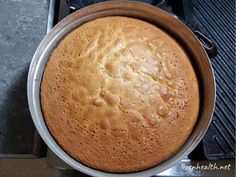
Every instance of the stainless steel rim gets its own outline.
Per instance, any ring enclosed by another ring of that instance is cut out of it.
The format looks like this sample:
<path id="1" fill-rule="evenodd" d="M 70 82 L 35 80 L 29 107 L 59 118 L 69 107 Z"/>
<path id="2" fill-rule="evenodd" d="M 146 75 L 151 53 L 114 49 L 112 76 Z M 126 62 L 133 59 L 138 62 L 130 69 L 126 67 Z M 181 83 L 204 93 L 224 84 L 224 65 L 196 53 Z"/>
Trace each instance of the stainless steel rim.
<path id="1" fill-rule="evenodd" d="M 210 107 L 206 117 L 199 117 L 200 120 L 197 125 L 192 134 L 188 140 L 182 148 L 173 156 L 169 159 L 162 163 L 152 168 L 143 171 L 131 173 L 121 174 L 110 173 L 99 171 L 82 164 L 74 159 L 70 156 L 58 145 L 49 132 L 45 123 L 41 109 L 40 98 L 40 86 L 43 72 L 51 52 L 65 35 L 83 23 L 94 18 L 93 14 L 89 15 L 85 17 L 80 17 L 82 11 L 85 12 L 89 8 L 96 7 L 105 3 L 101 3 L 83 9 L 76 12 L 70 15 L 63 20 L 57 25 L 53 29 L 43 40 L 39 46 L 33 57 L 30 67 L 28 78 L 27 88 L 28 100 L 30 110 L 33 121 L 39 133 L 50 149 L 59 157 L 68 164 L 77 170 L 78 170 L 89 175 L 101 177 L 121 177 L 119 176 L 136 177 L 151 176 L 155 174 L 159 173 L 169 168 L 180 161 L 184 157 L 190 153 L 196 146 L 200 141 L 205 133 L 210 123 L 213 110 L 214 110 L 215 94 L 215 87 L 214 76 L 212 70 L 211 65 L 209 61 L 205 61 L 212 76 L 210 76 L 213 86 L 211 90 L 213 92 L 214 98 L 209 98 L 211 99 L 209 107 Z M 122 3 L 128 3 L 133 5 L 138 4 L 144 8 L 148 8 L 156 11 L 160 11 L 160 13 L 166 13 L 161 10 L 156 8 L 149 5 L 144 4 L 135 2 L 124 2 L 120 3 L 112 2 L 104 2 L 115 8 L 114 9 L 122 7 Z M 107 16 L 106 9 L 96 12 L 97 17 Z M 119 15 L 126 14 L 125 8 L 123 11 L 124 12 L 112 10 L 115 15 Z M 205 52 L 203 48 L 202 47 L 202 52 Z"/>

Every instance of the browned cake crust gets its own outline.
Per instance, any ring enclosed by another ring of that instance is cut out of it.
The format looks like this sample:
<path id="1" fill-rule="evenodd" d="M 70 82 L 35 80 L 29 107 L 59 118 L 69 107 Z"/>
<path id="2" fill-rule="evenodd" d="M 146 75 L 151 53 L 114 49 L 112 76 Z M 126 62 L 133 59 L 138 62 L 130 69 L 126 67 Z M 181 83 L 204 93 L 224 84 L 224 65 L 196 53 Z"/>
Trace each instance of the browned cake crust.
<path id="1" fill-rule="evenodd" d="M 164 31 L 150 24 L 140 20 L 124 17 L 106 17 L 89 22 L 74 30 L 61 41 L 50 57 L 44 73 L 41 88 L 41 101 L 43 112 L 48 128 L 61 147 L 73 157 L 85 164 L 94 168 L 111 172 L 132 172 L 148 168 L 158 164 L 173 155 L 184 143 L 191 133 L 197 118 L 199 109 L 199 92 L 197 79 L 187 55 L 178 43 Z"/>

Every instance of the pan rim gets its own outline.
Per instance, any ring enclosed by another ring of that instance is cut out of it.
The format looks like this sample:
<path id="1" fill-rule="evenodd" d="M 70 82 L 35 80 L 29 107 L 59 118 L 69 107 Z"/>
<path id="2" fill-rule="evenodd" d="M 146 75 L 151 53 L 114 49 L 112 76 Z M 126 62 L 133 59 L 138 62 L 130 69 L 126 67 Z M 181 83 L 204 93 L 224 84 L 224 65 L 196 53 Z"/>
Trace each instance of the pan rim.
<path id="1" fill-rule="evenodd" d="M 27 88 L 28 101 L 31 114 L 34 123 L 39 133 L 43 139 L 52 151 L 59 157 L 68 164 L 74 168 L 80 171 L 93 176 L 103 176 L 107 177 L 114 176 L 126 176 L 130 177 L 137 176 L 150 176 L 163 171 L 167 169 L 181 160 L 181 159 L 192 151 L 200 141 L 204 135 L 211 121 L 212 114 L 214 109 L 215 97 L 215 81 L 214 76 L 210 62 L 204 49 L 200 46 L 201 52 L 205 55 L 205 59 L 211 74 L 211 80 L 213 83 L 213 97 L 209 106 L 211 108 L 207 118 L 205 118 L 206 120 L 202 126 L 202 130 L 193 139 L 189 137 L 184 146 L 180 148 L 176 154 L 160 164 L 148 169 L 142 171 L 127 173 L 113 173 L 105 172 L 91 168 L 74 159 L 65 152 L 58 144 L 54 139 L 50 133 L 44 121 L 43 115 L 41 110 L 40 97 L 40 88 L 43 71 L 46 65 L 50 53 L 56 45 L 67 34 L 65 29 L 72 28 L 68 31 L 71 31 L 78 26 L 78 20 L 86 22 L 86 20 L 90 19 L 95 14 L 88 14 L 83 17 L 80 16 L 84 13 L 89 13 L 93 12 L 99 14 L 103 14 L 106 10 L 102 7 L 106 4 L 108 9 L 121 9 L 126 6 L 132 6 L 134 10 L 138 10 L 147 8 L 152 11 L 163 14 L 166 16 L 170 16 L 169 14 L 155 7 L 139 2 L 132 2 L 126 1 L 119 2 L 116 1 L 112 2 L 105 2 L 96 4 L 82 9 L 68 16 L 56 25 L 48 35 L 46 35 L 36 51 L 31 63 L 29 73 L 28 75 Z M 200 44 L 193 34 L 186 26 L 176 19 L 172 17 L 179 25 L 185 26 L 187 33 L 195 38 L 195 44 L 196 43 Z"/>

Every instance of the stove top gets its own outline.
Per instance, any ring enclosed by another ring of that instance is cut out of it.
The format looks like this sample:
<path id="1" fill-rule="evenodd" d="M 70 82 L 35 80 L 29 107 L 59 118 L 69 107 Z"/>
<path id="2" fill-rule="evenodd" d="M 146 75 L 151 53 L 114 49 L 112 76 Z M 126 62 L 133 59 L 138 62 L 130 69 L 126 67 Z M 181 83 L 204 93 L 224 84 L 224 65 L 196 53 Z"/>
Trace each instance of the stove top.
<path id="1" fill-rule="evenodd" d="M 190 154 L 186 160 L 190 160 L 194 161 L 199 160 L 208 160 L 231 159 L 235 159 L 235 78 L 235 39 L 234 34 L 235 30 L 234 7 L 234 0 L 223 1 L 219 0 L 146 0 L 138 0 L 140 1 L 154 5 L 176 16 L 189 26 L 194 27 L 213 40 L 218 49 L 218 55 L 214 58 L 211 61 L 214 71 L 216 82 L 217 91 L 216 92 L 216 105 L 213 117 L 213 120 L 204 138 L 194 151 Z M 19 157 L 20 152 L 21 152 L 28 157 L 45 157 L 47 148 L 37 133 L 37 131 L 31 126 L 30 131 L 26 128 L 24 134 L 35 134 L 35 136 L 30 136 L 27 145 L 20 145 L 13 142 L 15 141 L 9 141 L 8 146 L 14 147 L 14 149 L 7 150 L 7 146 L 4 150 L 0 151 L 0 156 L 5 157 Z M 48 31 L 61 20 L 68 15 L 79 9 L 94 3 L 102 2 L 104 0 L 50 0 L 50 4 L 49 11 L 47 31 Z M 58 167 L 58 159 L 49 151 L 48 156 L 50 162 L 56 163 Z M 59 168 L 65 168 L 65 164 L 62 165 L 60 164 Z M 24 110 L 28 103 L 18 106 L 25 106 Z M 31 119 L 29 120 L 29 124 L 31 125 Z"/>

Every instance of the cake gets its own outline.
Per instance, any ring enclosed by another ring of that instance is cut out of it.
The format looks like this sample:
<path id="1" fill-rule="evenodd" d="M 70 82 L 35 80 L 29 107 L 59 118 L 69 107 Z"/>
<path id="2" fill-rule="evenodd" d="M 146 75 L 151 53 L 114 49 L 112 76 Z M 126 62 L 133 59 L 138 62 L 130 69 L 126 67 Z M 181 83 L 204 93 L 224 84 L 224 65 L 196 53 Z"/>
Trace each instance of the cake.
<path id="1" fill-rule="evenodd" d="M 122 173 L 140 171 L 157 165 L 174 155 L 183 145 L 191 134 L 197 119 L 199 110 L 199 92 L 198 81 L 193 67 L 190 58 L 178 42 L 166 32 L 154 25 L 138 19 L 119 16 L 110 16 L 96 19 L 85 23 L 72 31 L 61 40 L 50 56 L 43 75 L 41 86 L 41 102 L 42 110 L 46 124 L 51 134 L 62 149 L 75 159 L 88 166 L 102 171 Z"/>

